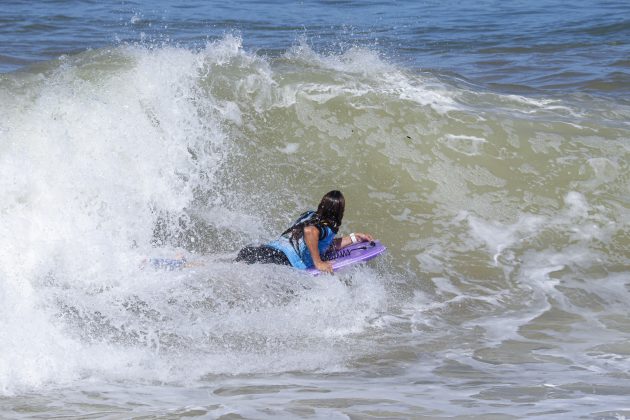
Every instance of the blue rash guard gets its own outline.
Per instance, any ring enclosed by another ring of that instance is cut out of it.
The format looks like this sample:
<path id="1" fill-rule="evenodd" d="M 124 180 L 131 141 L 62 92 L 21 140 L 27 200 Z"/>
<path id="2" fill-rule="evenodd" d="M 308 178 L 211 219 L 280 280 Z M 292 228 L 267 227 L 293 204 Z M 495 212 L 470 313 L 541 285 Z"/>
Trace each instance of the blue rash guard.
<path id="1" fill-rule="evenodd" d="M 265 245 L 283 252 L 286 255 L 289 261 L 294 268 L 303 269 L 314 267 L 314 263 L 310 252 L 302 236 L 297 243 L 297 249 L 290 243 L 290 232 L 271 242 Z M 335 234 L 331 228 L 327 226 L 316 225 L 320 232 L 319 236 L 318 247 L 321 256 L 329 249 L 333 242 Z"/>

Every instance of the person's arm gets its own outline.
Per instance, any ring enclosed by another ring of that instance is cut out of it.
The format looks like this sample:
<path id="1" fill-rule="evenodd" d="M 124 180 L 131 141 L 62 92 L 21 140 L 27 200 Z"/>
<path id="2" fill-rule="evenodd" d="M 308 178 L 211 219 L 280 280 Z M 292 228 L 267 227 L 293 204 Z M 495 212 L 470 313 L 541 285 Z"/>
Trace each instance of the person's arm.
<path id="1" fill-rule="evenodd" d="M 352 244 L 352 240 L 351 236 L 343 236 L 335 239 L 334 244 L 335 250 L 339 250 Z M 373 241 L 373 237 L 371 235 L 363 233 L 357 233 L 359 232 L 353 234 L 357 242 L 364 242 Z"/>
<path id="2" fill-rule="evenodd" d="M 332 262 L 327 261 L 322 261 L 320 255 L 318 246 L 319 240 L 319 229 L 313 225 L 304 227 L 304 240 L 306 245 L 309 250 L 314 264 L 317 269 L 324 272 L 331 273 L 333 272 Z"/>

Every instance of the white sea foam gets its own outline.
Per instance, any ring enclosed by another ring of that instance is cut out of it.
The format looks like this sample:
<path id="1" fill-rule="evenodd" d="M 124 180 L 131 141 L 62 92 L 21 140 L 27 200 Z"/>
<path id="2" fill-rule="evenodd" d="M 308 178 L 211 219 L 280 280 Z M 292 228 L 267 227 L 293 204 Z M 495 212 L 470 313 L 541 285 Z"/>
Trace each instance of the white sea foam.
<path id="1" fill-rule="evenodd" d="M 386 61 L 371 50 L 359 48 L 352 48 L 340 54 L 334 54 L 324 55 L 315 53 L 304 39 L 285 55 L 292 60 L 302 60 L 310 65 L 314 65 L 329 70 L 334 70 L 337 80 L 349 82 L 340 89 L 353 96 L 361 96 L 373 92 L 378 92 L 396 99 L 408 100 L 423 106 L 428 106 L 441 113 L 462 108 L 453 99 L 453 92 L 437 81 L 404 72 Z M 338 96 L 340 92 L 329 92 L 330 86 L 318 88 L 327 90 L 319 100 Z M 357 79 L 356 75 L 362 76 Z"/>
<path id="2" fill-rule="evenodd" d="M 340 370 L 347 355 L 343 337 L 360 332 L 382 303 L 382 290 L 373 274 L 358 271 L 348 276 L 368 276 L 353 287 L 325 278 L 304 282 L 292 270 L 274 267 L 253 268 L 187 255 L 201 264 L 184 272 L 156 272 L 150 268 L 140 269 L 141 259 L 156 254 L 167 257 L 182 250 L 168 243 L 169 237 L 181 235 L 181 225 L 194 216 L 216 230 L 234 229 L 247 238 L 262 237 L 265 231 L 259 218 L 225 206 L 231 195 L 216 196 L 216 173 L 230 146 L 223 126 L 243 124 L 239 104 L 210 96 L 200 84 L 221 66 L 253 66 L 261 71 L 240 87 L 255 90 L 268 75 L 265 61 L 243 52 L 238 39 L 229 37 L 198 52 L 169 47 L 157 49 L 122 47 L 117 51 L 124 63 L 115 71 L 89 69 L 80 58 L 69 59 L 12 101 L 3 103 L 0 181 L 2 190 L 0 263 L 2 334 L 0 372 L 0 390 L 4 394 L 72 382 L 84 377 L 127 381 L 188 381 L 206 374 L 229 374 L 313 369 Z M 193 208 L 198 195 L 207 197 L 208 207 Z M 156 225 L 167 232 L 156 240 Z M 287 153 L 299 150 L 297 146 L 289 146 Z"/>
<path id="3" fill-rule="evenodd" d="M 183 49 L 167 48 L 151 51 L 130 46 L 121 50 L 132 65 L 92 80 L 80 60 L 67 62 L 10 102 L 2 103 L 3 126 L 0 180 L 3 197 L 0 206 L 3 221 L 0 231 L 4 239 L 0 245 L 0 278 L 2 285 L 3 336 L 1 353 L 0 386 L 5 392 L 50 382 L 61 383 L 80 377 L 85 369 L 116 372 L 129 363 L 140 367 L 149 359 L 146 350 L 126 350 L 114 344 L 86 345 L 77 340 L 71 326 L 63 323 L 83 296 L 115 289 L 127 290 L 134 282 L 147 280 L 136 273 L 141 257 L 150 253 L 157 218 L 166 213 L 180 214 L 189 206 L 197 187 L 211 188 L 214 168 L 218 166 L 225 137 L 217 122 L 207 116 L 217 110 L 212 98 L 201 95 L 196 80 L 206 57 Z M 105 313 L 111 302 L 103 300 L 92 309 L 73 314 L 78 320 L 92 313 Z M 107 322 L 124 323 L 113 315 Z M 108 325 L 94 324 L 95 333 Z"/>
<path id="4" fill-rule="evenodd" d="M 279 150 L 284 153 L 288 154 L 292 154 L 296 153 L 299 149 L 300 145 L 299 143 L 287 143 L 285 147 L 280 149 Z"/>
<path id="5" fill-rule="evenodd" d="M 470 225 L 473 234 L 484 241 L 490 251 L 495 264 L 499 264 L 499 259 L 503 252 L 518 241 L 520 241 L 537 232 L 546 221 L 544 217 L 533 215 L 522 215 L 517 222 L 510 226 L 491 221 L 485 221 L 471 215 L 466 215 L 467 219 Z"/>
<path id="6" fill-rule="evenodd" d="M 486 139 L 474 136 L 449 134 L 437 140 L 442 142 L 452 149 L 463 154 L 470 156 L 480 155 L 483 143 L 487 143 Z"/>
<path id="7" fill-rule="evenodd" d="M 71 399 L 92 404 L 111 390 L 123 406 L 131 387 L 138 393 L 161 383 L 139 399 L 149 407 L 169 405 L 172 388 L 183 406 L 204 408 L 214 415 L 238 413 L 257 417 L 272 404 L 302 409 L 305 416 L 361 415 L 332 405 L 354 403 L 358 391 L 372 407 L 414 407 L 400 415 L 442 415 L 415 405 L 418 399 L 438 401 L 445 413 L 488 414 L 489 401 L 501 401 L 503 412 L 530 397 L 539 408 L 566 409 L 566 398 L 545 398 L 552 383 L 559 393 L 582 395 L 575 383 L 620 385 L 618 373 L 626 370 L 627 258 L 623 250 L 628 213 L 623 200 L 626 164 L 621 130 L 605 139 L 592 135 L 577 139 L 562 131 L 593 125 L 538 120 L 557 103 L 472 92 L 400 69 L 365 48 L 332 55 L 300 50 L 275 59 L 245 52 L 240 39 L 230 36 L 199 49 L 127 46 L 65 57 L 29 74 L 5 76 L 0 94 L 0 297 L 0 393 L 6 395 L 70 385 Z M 295 208 L 312 206 L 325 185 L 341 186 L 349 199 L 343 229 L 374 230 L 389 246 L 391 259 L 333 277 L 307 278 L 287 267 L 234 265 L 231 260 L 241 244 L 270 239 Z M 171 257 L 182 252 L 192 266 L 178 272 L 140 268 L 143 257 Z M 82 386 L 96 383 L 102 394 L 91 399 Z M 597 395 L 603 405 L 622 397 Z M 531 117 L 517 110 L 537 108 Z M 208 397 L 221 409 L 208 409 Z M 441 400 L 447 387 L 452 397 Z M 513 377 L 524 383 L 515 389 Z"/>

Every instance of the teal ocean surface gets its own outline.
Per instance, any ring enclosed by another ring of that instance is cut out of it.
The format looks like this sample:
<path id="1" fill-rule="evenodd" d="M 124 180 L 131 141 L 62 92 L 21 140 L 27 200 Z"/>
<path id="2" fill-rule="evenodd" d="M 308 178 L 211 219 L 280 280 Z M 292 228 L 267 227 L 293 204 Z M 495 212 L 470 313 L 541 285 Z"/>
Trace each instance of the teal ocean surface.
<path id="1" fill-rule="evenodd" d="M 0 6 L 0 418 L 484 418 L 622 419 L 630 417 L 630 252 L 630 5 L 624 1 L 239 1 L 7 1 Z M 347 200 L 341 233 L 370 232 L 389 248 L 385 256 L 332 276 L 310 277 L 288 267 L 232 263 L 240 247 L 273 239 L 301 212 L 312 207 L 329 189 L 342 189 Z M 145 261 L 182 255 L 192 264 L 173 271 L 153 269 Z"/>

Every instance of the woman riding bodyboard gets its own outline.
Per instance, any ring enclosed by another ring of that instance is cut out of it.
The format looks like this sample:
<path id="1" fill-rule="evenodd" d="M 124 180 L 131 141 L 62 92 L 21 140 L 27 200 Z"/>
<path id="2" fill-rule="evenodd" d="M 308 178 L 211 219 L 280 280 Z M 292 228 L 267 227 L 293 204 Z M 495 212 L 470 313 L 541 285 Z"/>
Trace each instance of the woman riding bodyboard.
<path id="1" fill-rule="evenodd" d="M 341 224 L 345 207 L 345 200 L 341 191 L 333 190 L 324 195 L 320 202 L 316 211 L 308 211 L 302 214 L 278 239 L 261 246 L 247 246 L 240 251 L 235 261 L 250 263 L 272 263 L 292 266 L 299 269 L 306 269 L 314 267 L 323 272 L 332 273 L 333 267 L 331 262 L 322 260 L 322 256 L 331 249 L 337 251 L 351 244 L 373 240 L 372 235 L 361 233 L 352 233 L 347 236 L 335 238 Z"/>

